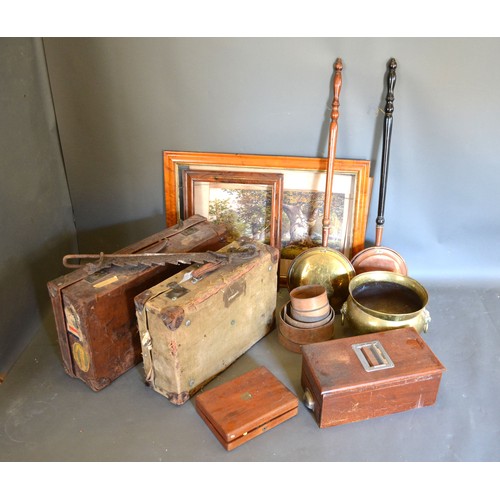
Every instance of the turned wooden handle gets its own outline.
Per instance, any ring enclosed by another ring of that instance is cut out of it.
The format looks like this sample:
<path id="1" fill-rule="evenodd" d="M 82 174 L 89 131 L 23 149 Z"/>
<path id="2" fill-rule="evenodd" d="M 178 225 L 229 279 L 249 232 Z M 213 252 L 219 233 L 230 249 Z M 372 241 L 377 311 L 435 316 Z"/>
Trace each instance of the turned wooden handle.
<path id="1" fill-rule="evenodd" d="M 328 160 L 326 178 L 326 184 L 324 204 L 323 231 L 322 243 L 323 247 L 327 247 L 330 230 L 330 214 L 332 195 L 332 190 L 334 171 L 334 164 L 336 153 L 337 136 L 338 130 L 339 106 L 339 100 L 342 83 L 342 73 L 343 66 L 341 58 L 337 58 L 334 66 L 335 70 L 333 85 L 333 90 L 334 94 L 332 106 L 331 120 L 329 132 L 328 155 Z"/>
<path id="2" fill-rule="evenodd" d="M 388 65 L 389 67 L 387 83 L 387 91 L 384 121 L 383 136 L 383 142 L 380 183 L 378 213 L 376 220 L 376 235 L 375 246 L 381 246 L 383 227 L 385 222 L 384 213 L 387 184 L 389 157 L 391 141 L 394 106 L 394 91 L 396 80 L 396 72 L 397 64 L 395 59 L 391 58 Z"/>

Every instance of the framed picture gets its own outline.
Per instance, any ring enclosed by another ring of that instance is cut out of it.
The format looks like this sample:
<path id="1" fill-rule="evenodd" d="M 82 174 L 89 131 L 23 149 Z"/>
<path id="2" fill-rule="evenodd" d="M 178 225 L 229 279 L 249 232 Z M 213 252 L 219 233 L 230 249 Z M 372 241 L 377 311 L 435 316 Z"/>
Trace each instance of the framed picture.
<path id="1" fill-rule="evenodd" d="M 294 257 L 303 250 L 311 246 L 321 245 L 321 231 L 324 197 L 326 181 L 327 158 L 253 155 L 195 152 L 164 151 L 163 156 L 166 221 L 167 227 L 175 224 L 185 216 L 183 178 L 189 170 L 216 172 L 218 176 L 237 172 L 277 174 L 283 174 L 281 226 L 278 230 L 281 240 L 280 279 L 283 280 Z M 371 194 L 370 160 L 335 159 L 330 234 L 328 245 L 340 251 L 350 258 L 363 249 L 365 242 L 367 218 Z"/>
<path id="2" fill-rule="evenodd" d="M 232 171 L 192 170 L 181 167 L 182 181 L 181 213 L 185 219 L 195 214 L 199 214 L 216 223 L 226 224 L 230 231 L 230 240 L 237 240 L 241 238 L 263 242 L 279 249 L 281 244 L 281 222 L 283 191 L 283 174 L 258 171 L 254 172 Z"/>

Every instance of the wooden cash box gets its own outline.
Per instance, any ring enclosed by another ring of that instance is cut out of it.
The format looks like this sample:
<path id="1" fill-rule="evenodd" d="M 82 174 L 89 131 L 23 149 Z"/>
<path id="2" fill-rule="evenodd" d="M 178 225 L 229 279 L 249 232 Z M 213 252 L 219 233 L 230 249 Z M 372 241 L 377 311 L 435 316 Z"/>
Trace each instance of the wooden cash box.
<path id="1" fill-rule="evenodd" d="M 304 404 L 312 410 L 319 427 L 323 428 L 358 421 L 432 405 L 435 403 L 444 367 L 414 328 L 400 328 L 392 330 L 306 345 L 302 347 L 302 366 L 301 383 L 304 390 Z"/>
<path id="2" fill-rule="evenodd" d="M 265 367 L 261 366 L 232 380 L 198 395 L 195 400 L 196 410 L 212 432 L 228 452 L 258 436 L 297 415 L 298 411 L 298 398 Z"/>

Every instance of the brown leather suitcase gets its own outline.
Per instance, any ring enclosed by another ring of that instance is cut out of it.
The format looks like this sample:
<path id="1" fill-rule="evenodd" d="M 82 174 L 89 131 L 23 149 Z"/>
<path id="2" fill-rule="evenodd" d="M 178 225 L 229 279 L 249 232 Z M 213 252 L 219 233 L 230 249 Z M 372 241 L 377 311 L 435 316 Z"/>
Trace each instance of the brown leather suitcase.
<path id="1" fill-rule="evenodd" d="M 185 266 L 167 264 L 154 266 L 139 265 L 111 266 L 91 273 L 85 268 L 80 268 L 49 282 L 47 286 L 50 294 L 64 369 L 69 376 L 83 380 L 93 391 L 102 390 L 123 373 L 142 361 L 140 341 L 135 313 L 134 296 L 176 273 Z M 125 254 L 156 252 L 158 247 L 165 247 L 163 251 L 171 253 L 216 250 L 227 244 L 227 231 L 225 227 L 208 222 L 204 216 L 196 215 L 178 224 L 153 235 L 114 253 Z"/>
<path id="2" fill-rule="evenodd" d="M 227 451 L 231 450 L 258 436 L 298 414 L 298 398 L 265 367 L 261 366 L 232 380 L 207 391 L 197 396 L 195 400 L 195 406 L 198 413 L 215 436 Z"/>
<path id="3" fill-rule="evenodd" d="M 173 404 L 182 405 L 196 392 L 225 369 L 273 329 L 277 297 L 277 288 L 279 252 L 276 248 L 256 242 L 251 245 L 254 250 L 253 256 L 228 263 L 199 279 L 183 279 L 198 268 L 191 266 L 154 287 L 143 292 L 135 298 L 137 316 L 143 352 L 145 379 L 152 389 L 164 396 Z M 242 251 L 246 246 L 234 241 L 216 253 L 231 254 Z"/>
<path id="4" fill-rule="evenodd" d="M 444 367 L 414 328 L 401 328 L 393 330 L 327 341 L 303 346 L 301 383 L 304 390 L 304 402 L 313 412 L 319 427 L 323 428 L 358 421 L 432 405 L 435 403 Z"/>

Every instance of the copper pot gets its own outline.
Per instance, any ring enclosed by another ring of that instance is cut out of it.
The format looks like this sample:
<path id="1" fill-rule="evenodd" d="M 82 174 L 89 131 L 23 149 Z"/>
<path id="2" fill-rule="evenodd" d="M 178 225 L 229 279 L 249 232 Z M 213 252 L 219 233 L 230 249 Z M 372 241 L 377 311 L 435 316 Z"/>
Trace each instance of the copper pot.
<path id="1" fill-rule="evenodd" d="M 376 332 L 405 327 L 413 327 L 418 333 L 427 332 L 431 318 L 426 308 L 428 301 L 428 294 L 425 288 L 417 281 L 407 276 L 392 272 L 382 271 L 370 271 L 356 276 L 349 285 L 349 296 L 341 309 L 341 321 L 350 331 L 354 335 Z"/>

